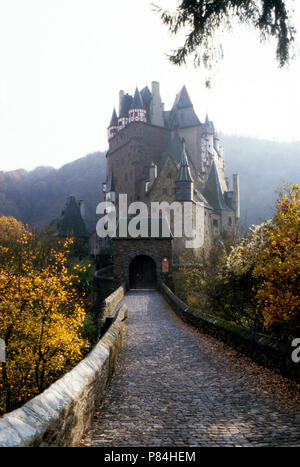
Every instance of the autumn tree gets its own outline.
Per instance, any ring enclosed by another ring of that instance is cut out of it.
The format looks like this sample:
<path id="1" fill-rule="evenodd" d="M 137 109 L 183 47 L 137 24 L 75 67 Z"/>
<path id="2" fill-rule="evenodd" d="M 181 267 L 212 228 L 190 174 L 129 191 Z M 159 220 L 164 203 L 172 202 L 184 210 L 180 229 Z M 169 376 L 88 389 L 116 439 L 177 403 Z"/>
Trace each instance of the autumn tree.
<path id="1" fill-rule="evenodd" d="M 262 39 L 274 37 L 277 42 L 276 55 L 280 68 L 289 62 L 291 44 L 294 39 L 295 31 L 291 23 L 291 14 L 288 10 L 286 0 L 182 0 L 177 3 L 176 12 L 172 13 L 154 5 L 155 9 L 159 12 L 163 23 L 167 26 L 172 35 L 178 35 L 182 30 L 185 34 L 184 43 L 168 57 L 174 65 L 184 65 L 189 56 L 193 56 L 195 66 L 203 65 L 208 68 L 216 59 L 217 54 L 222 55 L 222 46 L 215 41 L 216 33 L 233 27 L 236 20 L 240 23 L 249 25 L 259 32 Z"/>
<path id="2" fill-rule="evenodd" d="M 278 328 L 282 331 L 283 335 L 290 338 L 298 335 L 300 328 L 300 185 L 293 185 L 290 189 L 290 193 L 282 193 L 277 202 L 277 212 L 272 222 L 268 227 L 269 244 L 264 250 L 262 254 L 259 258 L 254 273 L 259 280 L 259 285 L 257 289 L 257 296 L 262 306 L 266 326 L 270 328 L 274 327 Z"/>
<path id="3" fill-rule="evenodd" d="M 83 301 L 78 291 L 80 266 L 71 269 L 67 267 L 67 257 L 72 240 L 65 241 L 59 248 L 47 250 L 47 256 L 43 252 L 43 243 L 23 226 L 18 230 L 21 225 L 2 219 L 0 225 L 15 225 L 14 238 L 10 235 L 5 237 L 2 230 L 2 237 L 5 241 L 0 242 L 0 337 L 6 342 L 6 362 L 0 364 L 0 412 L 11 410 L 42 391 L 77 363 L 88 349 L 88 341 L 82 337 L 82 329 L 85 316 Z"/>

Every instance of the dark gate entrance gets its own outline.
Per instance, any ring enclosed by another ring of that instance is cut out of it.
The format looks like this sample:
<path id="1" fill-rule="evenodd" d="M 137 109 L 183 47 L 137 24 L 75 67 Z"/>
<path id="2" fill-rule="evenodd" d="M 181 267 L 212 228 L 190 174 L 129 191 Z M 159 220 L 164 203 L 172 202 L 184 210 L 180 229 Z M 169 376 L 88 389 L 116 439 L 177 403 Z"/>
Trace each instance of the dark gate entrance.
<path id="1" fill-rule="evenodd" d="M 148 256 L 144 255 L 139 255 L 134 258 L 131 262 L 129 268 L 129 282 L 130 288 L 139 289 L 150 289 L 156 287 L 156 266 L 154 260 Z"/>

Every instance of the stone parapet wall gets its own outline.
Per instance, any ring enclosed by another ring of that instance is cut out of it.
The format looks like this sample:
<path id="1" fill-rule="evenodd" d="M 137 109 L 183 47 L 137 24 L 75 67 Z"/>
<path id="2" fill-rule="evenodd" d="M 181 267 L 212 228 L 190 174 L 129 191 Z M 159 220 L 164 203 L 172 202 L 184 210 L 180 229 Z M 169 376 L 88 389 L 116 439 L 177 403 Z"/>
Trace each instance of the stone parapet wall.
<path id="1" fill-rule="evenodd" d="M 258 363 L 300 384 L 300 365 L 292 361 L 291 355 L 293 348 L 277 341 L 266 335 L 255 333 L 231 322 L 211 316 L 187 306 L 184 302 L 177 297 L 164 283 L 160 283 L 160 289 L 165 298 L 179 317 L 184 321 L 194 326 L 204 332 L 213 336 L 251 358 Z"/>
<path id="2" fill-rule="evenodd" d="M 107 387 L 110 381 L 122 343 L 122 339 L 127 315 L 127 308 L 124 304 L 117 312 L 113 322 L 109 329 L 88 356 L 73 369 L 53 384 L 42 393 L 25 404 L 20 408 L 7 414 L 0 418 L 0 447 L 51 446 L 74 446 L 78 444 L 91 422 L 96 406 L 104 400 Z"/>
<path id="3" fill-rule="evenodd" d="M 108 317 L 113 318 L 118 305 L 124 297 L 124 296 L 126 292 L 125 284 L 123 284 L 117 289 L 102 301 L 100 313 L 98 319 L 98 328 L 100 332 L 102 332 L 101 331 L 105 325 L 106 320 Z"/>

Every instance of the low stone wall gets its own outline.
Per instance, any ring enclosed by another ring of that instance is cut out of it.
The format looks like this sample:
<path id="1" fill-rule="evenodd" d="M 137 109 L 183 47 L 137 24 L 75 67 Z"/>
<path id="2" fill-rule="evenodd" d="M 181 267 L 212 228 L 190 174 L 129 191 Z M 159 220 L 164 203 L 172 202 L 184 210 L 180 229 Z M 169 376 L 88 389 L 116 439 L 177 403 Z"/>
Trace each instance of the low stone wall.
<path id="1" fill-rule="evenodd" d="M 83 360 L 72 370 L 53 384 L 41 394 L 31 400 L 18 409 L 3 416 L 0 420 L 0 447 L 45 446 L 76 446 L 91 423 L 95 408 L 105 397 L 107 387 L 115 367 L 117 358 L 122 345 L 122 339 L 128 310 L 124 304 L 117 312 L 112 325 L 88 356 Z"/>
<path id="2" fill-rule="evenodd" d="M 98 317 L 101 311 L 101 306 L 104 299 L 116 290 L 116 289 L 120 284 L 120 282 L 117 282 L 113 276 L 113 266 L 111 265 L 99 270 L 97 270 L 94 275 L 93 300 L 93 307 L 95 315 Z"/>
<path id="3" fill-rule="evenodd" d="M 120 302 L 124 297 L 126 290 L 125 284 L 123 284 L 107 297 L 103 300 L 100 307 L 100 311 L 98 317 L 98 327 L 99 333 L 101 333 L 105 325 L 106 320 L 109 316 L 111 319 L 114 315 L 116 309 Z"/>
<path id="4" fill-rule="evenodd" d="M 213 336 L 251 358 L 258 363 L 300 384 L 300 364 L 292 361 L 291 356 L 293 348 L 285 345 L 265 335 L 252 332 L 232 322 L 210 316 L 204 313 L 189 307 L 177 297 L 173 293 L 164 283 L 160 283 L 160 289 L 165 298 L 176 313 L 182 320 L 196 327 L 205 333 Z"/>

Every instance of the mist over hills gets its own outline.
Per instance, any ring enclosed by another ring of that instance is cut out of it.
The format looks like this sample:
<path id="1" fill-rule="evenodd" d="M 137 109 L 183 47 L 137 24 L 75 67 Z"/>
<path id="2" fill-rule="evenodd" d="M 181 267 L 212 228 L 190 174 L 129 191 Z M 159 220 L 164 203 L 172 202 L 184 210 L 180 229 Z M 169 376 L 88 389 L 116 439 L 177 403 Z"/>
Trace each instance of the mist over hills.
<path id="1" fill-rule="evenodd" d="M 225 174 L 230 178 L 232 173 L 240 173 L 241 218 L 240 225 L 245 228 L 252 224 L 257 224 L 264 220 L 274 216 L 274 206 L 275 202 L 278 197 L 276 190 L 286 182 L 292 184 L 300 182 L 300 142 L 282 143 L 245 137 L 219 135 L 224 146 L 225 158 Z"/>
<path id="2" fill-rule="evenodd" d="M 58 169 L 42 166 L 28 172 L 22 169 L 8 172 L 0 172 L 0 214 L 11 215 L 25 223 L 32 225 L 46 226 L 54 219 L 59 217 L 68 196 L 72 194 L 79 200 L 84 200 L 86 208 L 86 222 L 88 230 L 92 232 L 95 228 L 97 217 L 95 212 L 97 204 L 103 199 L 101 183 L 105 180 L 105 171 L 106 163 L 105 152 L 95 152 L 65 165 Z M 232 173 L 240 173 L 241 213 L 241 227 L 245 228 L 272 216 L 274 212 L 274 204 L 277 197 L 275 191 L 285 180 L 290 183 L 300 183 L 300 142 L 290 143 L 280 143 L 237 136 L 219 135 L 224 145 L 225 159 L 225 172 L 231 181 Z"/>
<path id="3" fill-rule="evenodd" d="M 34 170 L 28 172 L 22 169 L 8 172 L 0 172 L 0 214 L 11 215 L 25 223 L 32 225 L 46 226 L 54 219 L 59 217 L 69 195 L 74 195 L 78 201 L 82 199 L 85 203 L 87 228 L 90 232 L 95 229 L 96 221 L 96 206 L 103 198 L 101 183 L 105 180 L 105 171 L 106 163 L 105 152 L 95 152 L 65 165 L 58 169 L 50 167 L 38 167 Z"/>

